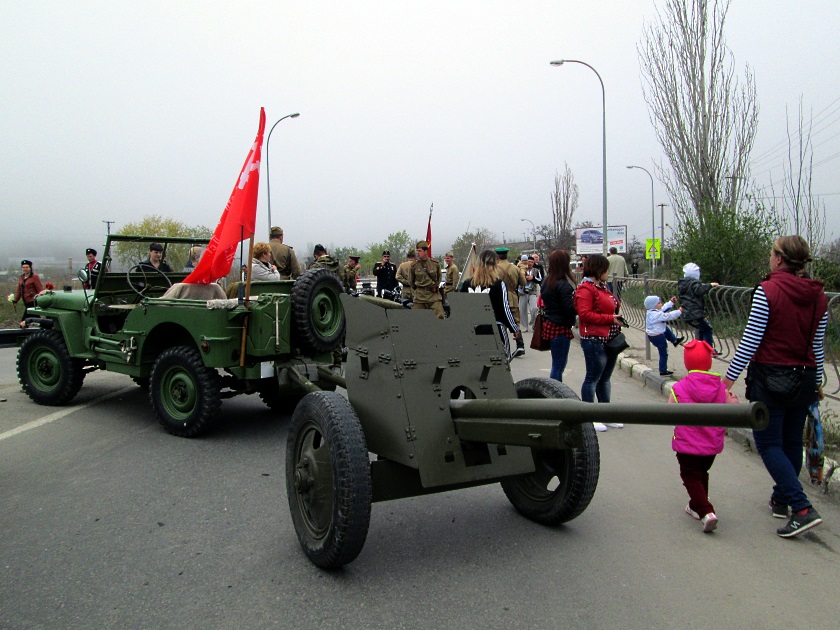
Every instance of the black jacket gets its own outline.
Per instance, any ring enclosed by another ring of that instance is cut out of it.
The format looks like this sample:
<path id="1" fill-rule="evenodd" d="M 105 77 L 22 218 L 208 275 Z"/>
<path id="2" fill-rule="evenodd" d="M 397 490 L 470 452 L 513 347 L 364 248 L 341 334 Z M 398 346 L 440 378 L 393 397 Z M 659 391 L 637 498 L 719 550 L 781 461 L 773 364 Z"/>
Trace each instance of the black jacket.
<path id="1" fill-rule="evenodd" d="M 545 318 L 553 323 L 570 328 L 574 325 L 576 317 L 576 311 L 574 305 L 574 285 L 565 280 L 560 280 L 555 287 L 549 287 L 547 283 L 543 283 L 541 291 L 541 295 L 545 304 L 544 313 Z"/>
<path id="2" fill-rule="evenodd" d="M 701 283 L 698 279 L 687 277 L 683 277 L 677 282 L 680 305 L 683 309 L 682 319 L 688 322 L 699 320 L 706 317 L 705 308 L 705 294 L 709 292 L 712 288 L 711 284 Z"/>

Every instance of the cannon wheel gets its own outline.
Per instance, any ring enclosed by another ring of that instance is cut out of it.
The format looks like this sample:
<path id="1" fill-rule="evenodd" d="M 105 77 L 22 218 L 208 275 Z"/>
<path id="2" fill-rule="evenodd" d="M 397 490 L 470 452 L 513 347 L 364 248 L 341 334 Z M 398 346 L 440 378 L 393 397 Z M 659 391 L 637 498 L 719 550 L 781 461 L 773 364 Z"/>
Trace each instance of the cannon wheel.
<path id="1" fill-rule="evenodd" d="M 178 346 L 165 350 L 157 359 L 152 370 L 149 391 L 150 400 L 156 416 L 165 430 L 171 434 L 181 437 L 194 437 L 201 433 L 212 420 L 221 403 L 219 392 L 220 388 L 218 376 L 215 370 L 205 367 L 197 349 L 186 346 Z"/>
<path id="2" fill-rule="evenodd" d="M 83 362 L 70 356 L 68 349 L 60 332 L 53 330 L 39 330 L 26 337 L 21 346 L 17 360 L 18 377 L 24 391 L 35 403 L 51 406 L 63 405 L 73 399 L 80 390 L 84 377 Z"/>
<path id="3" fill-rule="evenodd" d="M 291 294 L 294 343 L 306 354 L 314 354 L 330 352 L 340 344 L 345 332 L 345 320 L 340 298 L 343 289 L 337 275 L 326 269 L 312 269 L 303 273 L 294 283 Z"/>
<path id="4" fill-rule="evenodd" d="M 565 450 L 544 450 L 532 449 L 535 466 L 535 472 L 503 480 L 501 485 L 506 495 L 515 508 L 526 517 L 542 524 L 555 525 L 574 519 L 584 511 L 590 502 L 596 489 L 599 475 L 600 457 L 596 433 L 591 423 L 582 423 L 583 447 Z M 578 399 L 577 395 L 566 385 L 558 381 L 548 379 L 530 378 L 516 383 L 518 398 L 551 398 Z"/>
<path id="5" fill-rule="evenodd" d="M 360 553 L 365 542 L 370 522 L 372 491 L 369 456 L 361 423 L 349 402 L 336 392 L 314 392 L 306 395 L 298 405 L 292 417 L 286 448 L 286 488 L 292 519 L 299 541 L 305 553 L 316 566 L 327 569 L 337 568 L 352 561 Z"/>

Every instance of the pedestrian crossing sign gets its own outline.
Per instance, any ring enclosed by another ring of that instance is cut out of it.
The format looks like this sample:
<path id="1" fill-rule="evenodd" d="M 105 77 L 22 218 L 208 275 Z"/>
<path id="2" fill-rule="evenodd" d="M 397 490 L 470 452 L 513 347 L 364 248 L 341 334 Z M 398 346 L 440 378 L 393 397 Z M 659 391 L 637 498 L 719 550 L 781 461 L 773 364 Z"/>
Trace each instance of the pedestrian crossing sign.
<path id="1" fill-rule="evenodd" d="M 649 260 L 654 259 L 661 259 L 661 239 L 653 239 L 649 238 L 646 239 L 645 252 L 645 258 Z"/>

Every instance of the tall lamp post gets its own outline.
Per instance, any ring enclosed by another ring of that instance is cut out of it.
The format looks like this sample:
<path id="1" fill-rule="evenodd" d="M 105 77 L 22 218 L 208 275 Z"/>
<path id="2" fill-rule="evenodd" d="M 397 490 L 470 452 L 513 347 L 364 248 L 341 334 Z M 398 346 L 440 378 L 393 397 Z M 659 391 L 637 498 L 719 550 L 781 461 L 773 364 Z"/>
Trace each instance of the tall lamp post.
<path id="1" fill-rule="evenodd" d="M 655 216 L 654 193 L 654 184 L 652 174 L 645 168 L 640 166 L 628 165 L 627 169 L 640 169 L 647 173 L 651 182 L 651 202 L 652 224 L 652 244 L 655 244 Z M 656 258 L 652 257 L 652 267 L 655 271 L 656 263 Z M 664 246 L 660 242 L 660 250 Z"/>
<path id="2" fill-rule="evenodd" d="M 602 91 L 602 122 L 603 160 L 603 193 L 602 197 L 603 201 L 603 253 L 606 257 L 608 249 L 608 227 L 607 204 L 607 167 L 606 134 L 605 95 L 605 90 L 603 81 L 600 75 L 595 68 L 585 62 L 577 60 L 565 59 L 549 62 L 553 66 L 561 66 L 566 63 L 575 63 L 583 65 L 587 67 L 595 73 L 601 85 Z"/>
<path id="3" fill-rule="evenodd" d="M 266 142 L 265 160 L 266 164 L 266 175 L 267 195 L 268 217 L 268 222 L 269 232 L 272 226 L 271 211 L 270 181 L 269 162 L 269 146 L 271 134 L 276 126 L 283 120 L 287 118 L 295 118 L 299 116 L 299 113 L 293 113 L 288 115 L 284 116 L 277 120 L 271 128 L 267 137 Z"/>
<path id="4" fill-rule="evenodd" d="M 536 245 L 537 243 L 535 226 L 533 222 L 528 219 L 522 219 L 520 220 L 531 224 L 532 228 L 532 233 L 534 240 L 534 252 L 536 252 Z"/>

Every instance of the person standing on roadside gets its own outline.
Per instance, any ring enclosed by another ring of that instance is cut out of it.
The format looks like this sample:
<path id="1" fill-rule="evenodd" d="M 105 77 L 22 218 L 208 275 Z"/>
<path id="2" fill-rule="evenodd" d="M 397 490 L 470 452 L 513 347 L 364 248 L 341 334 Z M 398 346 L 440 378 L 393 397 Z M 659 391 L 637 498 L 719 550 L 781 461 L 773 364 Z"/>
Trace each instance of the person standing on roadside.
<path id="1" fill-rule="evenodd" d="M 808 409 L 814 402 L 823 398 L 822 384 L 825 334 L 828 320 L 827 299 L 822 282 L 808 278 L 805 267 L 811 259 L 808 243 L 798 235 L 780 237 L 774 241 L 770 253 L 770 271 L 754 291 L 747 326 L 723 381 L 729 389 L 748 363 L 746 396 L 748 400 L 764 402 L 769 410 L 769 423 L 766 429 L 753 431 L 757 450 L 775 484 L 768 504 L 773 516 L 782 519 L 790 517 L 787 524 L 776 531 L 783 538 L 794 537 L 822 523 L 822 519 L 810 502 L 799 480 L 803 459 L 803 431 Z"/>
<path id="2" fill-rule="evenodd" d="M 38 275 L 34 273 L 32 261 L 25 259 L 21 261 L 21 269 L 22 273 L 18 280 L 17 286 L 13 300 L 14 305 L 23 300 L 24 306 L 23 315 L 20 322 L 21 327 L 25 326 L 26 309 L 35 307 L 35 298 L 43 289 L 41 281 Z"/>
<path id="3" fill-rule="evenodd" d="M 697 329 L 697 338 L 705 341 L 714 348 L 713 329 L 706 317 L 705 302 L 705 295 L 714 287 L 720 286 L 717 282 L 709 283 L 700 283 L 700 267 L 692 261 L 683 266 L 684 277 L 677 282 L 679 299 L 683 311 L 683 318 L 688 324 Z M 718 356 L 719 352 L 715 351 L 713 356 Z"/>
<path id="4" fill-rule="evenodd" d="M 441 265 L 438 261 L 430 257 L 428 251 L 431 245 L 426 241 L 419 241 L 416 246 L 417 259 L 409 269 L 409 282 L 414 298 L 412 309 L 421 310 L 432 310 L 439 319 L 444 319 L 445 315 L 442 303 L 440 284 L 442 277 Z"/>
<path id="5" fill-rule="evenodd" d="M 400 264 L 395 275 L 396 280 L 402 285 L 401 292 L 401 300 L 403 304 L 413 301 L 413 293 L 410 286 L 409 272 L 411 267 L 416 259 L 415 251 L 412 249 L 407 252 L 405 261 Z"/>
<path id="6" fill-rule="evenodd" d="M 376 293 L 377 297 L 382 297 L 383 291 L 394 291 L 398 285 L 396 278 L 397 267 L 390 261 L 390 251 L 386 250 L 382 252 L 382 260 L 374 264 L 372 272 L 377 279 Z"/>
<path id="7" fill-rule="evenodd" d="M 574 303 L 579 319 L 580 341 L 585 360 L 586 372 L 581 391 L 581 401 L 594 403 L 596 396 L 599 403 L 609 403 L 611 395 L 611 376 L 619 354 L 607 351 L 605 344 L 619 335 L 621 331 L 621 321 L 619 316 L 620 300 L 608 289 L 607 282 L 609 270 L 609 261 L 603 255 L 594 254 L 587 257 L 583 270 L 583 278 L 575 292 Z M 624 424 L 594 422 L 595 431 L 606 431 L 608 427 L 622 428 Z"/>
<path id="8" fill-rule="evenodd" d="M 98 276 L 101 270 L 101 263 L 96 259 L 97 251 L 91 247 L 86 250 L 86 255 L 88 262 L 85 266 L 85 271 L 87 272 L 88 280 L 83 283 L 84 289 L 90 289 L 95 288 Z"/>
<path id="9" fill-rule="evenodd" d="M 622 287 L 622 283 L 619 279 L 627 276 L 627 269 L 626 262 L 623 256 L 619 255 L 616 247 L 611 247 L 607 259 L 609 263 L 608 279 L 607 284 L 610 291 L 619 299 Z"/>
<path id="10" fill-rule="evenodd" d="M 519 308 L 519 298 L 518 294 L 520 287 L 524 287 L 525 283 L 525 276 L 521 269 L 508 261 L 509 248 L 505 247 L 499 247 L 494 249 L 499 261 L 497 266 L 498 274 L 505 284 L 508 294 L 508 301 L 517 325 L 517 330 L 514 334 L 516 344 L 516 348 L 512 354 L 512 358 L 516 358 L 525 354 L 524 341 L 522 335 Z"/>
<path id="11" fill-rule="evenodd" d="M 567 364 L 570 345 L 573 335 L 572 330 L 576 317 L 574 302 L 575 282 L 570 266 L 570 257 L 566 250 L 555 250 L 550 253 L 548 275 L 543 282 L 540 294 L 545 305 L 542 328 L 542 339 L 549 339 L 552 362 L 549 377 L 562 382 L 563 373 Z"/>

